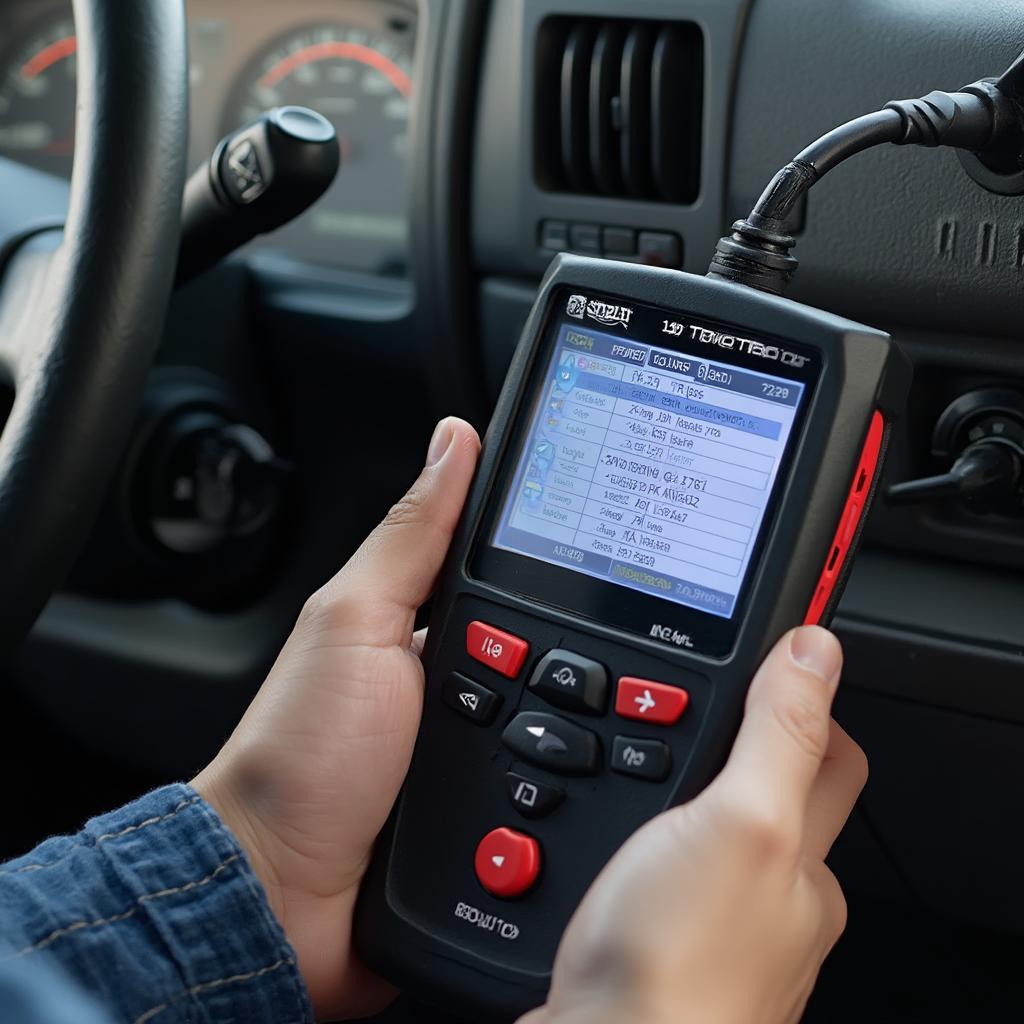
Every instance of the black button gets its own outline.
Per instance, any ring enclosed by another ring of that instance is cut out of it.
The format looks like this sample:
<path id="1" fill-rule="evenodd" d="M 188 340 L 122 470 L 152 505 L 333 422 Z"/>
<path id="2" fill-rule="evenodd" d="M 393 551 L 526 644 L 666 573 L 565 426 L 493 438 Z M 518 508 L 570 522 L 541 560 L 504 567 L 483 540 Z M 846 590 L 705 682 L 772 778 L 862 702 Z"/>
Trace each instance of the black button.
<path id="1" fill-rule="evenodd" d="M 559 788 L 529 779 L 515 772 L 507 772 L 506 779 L 508 796 L 515 807 L 524 817 L 534 819 L 549 815 L 565 799 L 565 792 Z"/>
<path id="2" fill-rule="evenodd" d="M 541 224 L 540 237 L 541 247 L 552 251 L 563 251 L 569 249 L 569 239 L 568 224 L 564 221 L 546 220 Z"/>
<path id="3" fill-rule="evenodd" d="M 570 651 L 564 650 L 552 650 L 545 655 L 538 664 L 529 681 L 529 689 L 551 704 L 573 711 L 592 714 L 603 714 L 607 702 L 608 684 L 607 672 L 603 665 Z"/>
<path id="4" fill-rule="evenodd" d="M 594 254 L 601 254 L 600 229 L 598 225 L 592 224 L 573 224 L 570 228 L 570 240 L 572 251 Z"/>
<path id="5" fill-rule="evenodd" d="M 680 267 L 682 262 L 681 244 L 679 237 L 671 233 L 653 232 L 641 232 L 639 236 L 638 249 L 641 258 L 644 263 L 667 267 L 676 268 Z"/>
<path id="6" fill-rule="evenodd" d="M 668 746 L 661 741 L 618 736 L 614 738 L 611 762 L 612 771 L 652 781 L 662 781 L 668 776 L 671 766 L 671 752 Z"/>
<path id="7" fill-rule="evenodd" d="M 493 721 L 502 700 L 500 696 L 466 676 L 453 672 L 442 686 L 442 699 L 449 706 L 478 724 L 486 725 Z"/>
<path id="8" fill-rule="evenodd" d="M 636 253 L 636 231 L 629 228 L 605 227 L 602 232 L 602 239 L 603 251 L 610 255 L 631 255 Z"/>
<path id="9" fill-rule="evenodd" d="M 504 730 L 502 740 L 518 757 L 556 772 L 584 775 L 597 773 L 599 758 L 599 742 L 595 734 L 564 719 L 544 712 L 523 712 L 518 714 Z"/>

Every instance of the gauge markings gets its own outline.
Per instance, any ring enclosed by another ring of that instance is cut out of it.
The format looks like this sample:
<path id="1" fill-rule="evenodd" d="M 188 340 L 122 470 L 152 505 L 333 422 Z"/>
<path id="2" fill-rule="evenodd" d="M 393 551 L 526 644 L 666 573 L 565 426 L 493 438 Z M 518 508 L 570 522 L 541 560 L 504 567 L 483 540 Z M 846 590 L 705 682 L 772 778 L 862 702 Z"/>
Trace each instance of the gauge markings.
<path id="1" fill-rule="evenodd" d="M 297 27 L 275 39 L 244 70 L 233 91 L 225 119 L 226 131 L 257 118 L 265 108 L 290 105 L 307 106 L 323 114 L 334 123 L 342 155 L 341 168 L 336 181 L 308 215 L 262 242 L 263 247 L 277 247 L 322 262 L 380 273 L 403 273 L 408 256 L 407 177 L 412 96 L 413 36 L 407 23 L 403 31 L 393 30 L 382 16 L 380 27 L 342 22 L 327 22 Z"/>
<path id="2" fill-rule="evenodd" d="M 258 85 L 263 88 L 272 88 L 285 78 L 305 65 L 332 58 L 353 60 L 366 65 L 380 72 L 405 97 L 411 96 L 412 83 L 408 74 L 380 52 L 362 44 L 342 41 L 331 41 L 312 44 L 291 54 L 270 68 L 260 79 Z"/>
<path id="3" fill-rule="evenodd" d="M 29 80 L 35 78 L 56 63 L 76 53 L 77 49 L 77 38 L 72 35 L 53 42 L 37 53 L 22 65 L 20 73 L 23 79 Z"/>
<path id="4" fill-rule="evenodd" d="M 74 143 L 75 90 L 77 41 L 71 18 L 45 21 L 32 33 L 16 44 L 16 48 L 5 56 L 0 73 L 0 153 L 31 166 L 63 176 L 70 174 Z"/>

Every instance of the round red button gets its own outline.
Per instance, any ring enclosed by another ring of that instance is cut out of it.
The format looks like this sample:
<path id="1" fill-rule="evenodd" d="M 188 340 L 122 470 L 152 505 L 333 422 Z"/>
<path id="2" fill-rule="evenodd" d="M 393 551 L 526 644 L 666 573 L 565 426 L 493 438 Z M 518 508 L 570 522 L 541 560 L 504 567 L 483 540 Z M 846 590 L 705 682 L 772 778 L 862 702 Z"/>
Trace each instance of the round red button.
<path id="1" fill-rule="evenodd" d="M 475 868 L 478 879 L 483 887 L 494 896 L 509 898 L 523 894 L 533 886 L 539 874 L 541 863 L 540 846 L 533 838 L 515 830 L 504 827 L 489 832 L 478 845 L 475 857 Z"/>

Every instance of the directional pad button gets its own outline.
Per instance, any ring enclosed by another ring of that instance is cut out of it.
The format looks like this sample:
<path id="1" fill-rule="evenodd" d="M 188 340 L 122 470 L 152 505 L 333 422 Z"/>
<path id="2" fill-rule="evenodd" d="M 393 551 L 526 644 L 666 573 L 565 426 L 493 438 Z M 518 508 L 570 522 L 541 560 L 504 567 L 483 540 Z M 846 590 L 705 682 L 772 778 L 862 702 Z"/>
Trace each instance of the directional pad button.
<path id="1" fill-rule="evenodd" d="M 543 712 L 522 712 L 511 721 L 502 734 L 502 741 L 517 757 L 555 772 L 578 775 L 596 774 L 600 760 L 600 744 L 596 734 L 558 716 Z"/>

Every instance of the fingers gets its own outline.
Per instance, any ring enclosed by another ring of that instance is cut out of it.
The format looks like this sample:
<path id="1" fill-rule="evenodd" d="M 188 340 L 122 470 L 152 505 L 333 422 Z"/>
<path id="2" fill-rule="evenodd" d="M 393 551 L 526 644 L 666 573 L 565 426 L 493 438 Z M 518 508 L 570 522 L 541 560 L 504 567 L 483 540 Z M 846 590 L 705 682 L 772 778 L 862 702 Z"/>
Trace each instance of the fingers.
<path id="1" fill-rule="evenodd" d="M 429 446 L 425 468 L 405 496 L 399 500 L 344 567 L 313 599 L 316 604 L 332 606 L 343 618 L 346 608 L 358 613 L 362 642 L 379 644 L 410 643 L 412 615 L 432 591 L 460 515 L 476 465 L 480 444 L 476 431 L 465 421 L 450 416 L 438 424 Z"/>
<path id="2" fill-rule="evenodd" d="M 852 738 L 833 720 L 830 724 L 829 742 L 826 754 L 808 799 L 805 823 L 804 847 L 808 855 L 824 860 L 846 822 L 867 780 L 868 766 L 864 753 Z"/>
<path id="3" fill-rule="evenodd" d="M 789 835 L 801 837 L 808 800 L 828 748 L 831 700 L 841 672 L 842 655 L 839 643 L 829 631 L 811 625 L 790 631 L 777 643 L 756 674 L 748 694 L 743 722 L 728 763 L 711 789 L 727 794 L 769 817 Z"/>

